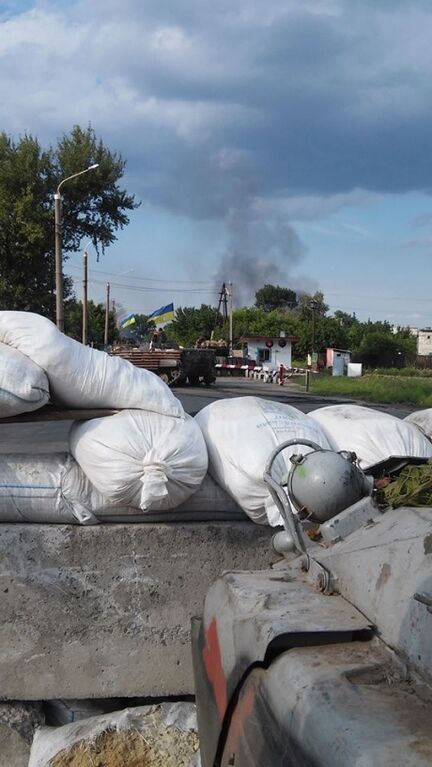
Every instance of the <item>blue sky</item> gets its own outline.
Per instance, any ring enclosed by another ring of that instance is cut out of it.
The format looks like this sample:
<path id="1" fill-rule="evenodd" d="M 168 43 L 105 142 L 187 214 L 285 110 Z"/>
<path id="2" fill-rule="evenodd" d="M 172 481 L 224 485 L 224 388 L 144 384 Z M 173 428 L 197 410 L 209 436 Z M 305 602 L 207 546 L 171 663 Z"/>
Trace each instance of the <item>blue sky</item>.
<path id="1" fill-rule="evenodd" d="M 0 128 L 15 138 L 29 131 L 47 145 L 75 124 L 92 125 L 105 144 L 128 160 L 124 186 L 143 203 L 131 216 L 131 222 L 99 262 L 90 250 L 90 294 L 97 300 L 103 299 L 106 281 L 111 282 L 111 295 L 127 311 L 150 311 L 173 300 L 176 306 L 216 302 L 219 282 L 233 280 L 236 304 L 252 303 L 255 290 L 267 281 L 303 290 L 322 289 L 331 308 L 355 311 L 360 318 L 387 319 L 396 324 L 420 326 L 432 323 L 430 291 L 432 244 L 432 96 L 432 8 L 426 0 L 265 0 L 157 0 L 38 2 L 9 0 L 0 4 Z M 81 254 L 74 255 L 67 266 L 80 296 Z"/>

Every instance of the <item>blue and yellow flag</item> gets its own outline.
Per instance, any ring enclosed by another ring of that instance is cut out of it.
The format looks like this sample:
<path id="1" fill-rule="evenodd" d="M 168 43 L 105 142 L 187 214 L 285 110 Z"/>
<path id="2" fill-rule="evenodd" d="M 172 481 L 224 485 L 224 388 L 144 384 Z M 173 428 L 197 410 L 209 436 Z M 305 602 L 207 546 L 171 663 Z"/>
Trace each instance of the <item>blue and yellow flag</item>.
<path id="1" fill-rule="evenodd" d="M 121 329 L 125 329 L 135 324 L 136 322 L 135 316 L 133 314 L 129 314 L 127 317 L 123 318 L 120 322 L 120 327 Z"/>
<path id="2" fill-rule="evenodd" d="M 173 302 L 167 305 L 159 308 L 149 315 L 147 319 L 151 320 L 157 324 L 169 322 L 171 320 L 175 318 Z"/>

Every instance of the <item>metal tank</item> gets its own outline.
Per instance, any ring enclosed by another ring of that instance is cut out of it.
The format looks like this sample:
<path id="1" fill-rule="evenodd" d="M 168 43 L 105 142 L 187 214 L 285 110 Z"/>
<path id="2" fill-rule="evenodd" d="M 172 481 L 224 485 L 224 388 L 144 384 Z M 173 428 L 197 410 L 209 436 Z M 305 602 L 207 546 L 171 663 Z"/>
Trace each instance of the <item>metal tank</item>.
<path id="1" fill-rule="evenodd" d="M 424 767 L 432 763 L 432 508 L 382 509 L 372 491 L 372 480 L 357 468 L 354 457 L 318 451 L 312 442 L 306 445 L 314 451 L 294 461 L 286 489 L 279 486 L 270 473 L 275 458 L 289 443 L 284 443 L 272 455 L 264 473 L 271 495 L 279 505 L 285 528 L 275 535 L 273 561 L 267 570 L 256 572 L 228 572 L 213 585 L 206 598 L 202 617 L 192 621 L 192 639 L 202 767 L 393 767 L 397 766 Z M 301 482 L 301 466 L 314 474 L 313 491 Z M 347 488 L 345 509 L 341 478 L 350 474 L 357 491 Z M 332 485 L 331 465 L 338 503 L 330 510 L 328 487 Z"/>

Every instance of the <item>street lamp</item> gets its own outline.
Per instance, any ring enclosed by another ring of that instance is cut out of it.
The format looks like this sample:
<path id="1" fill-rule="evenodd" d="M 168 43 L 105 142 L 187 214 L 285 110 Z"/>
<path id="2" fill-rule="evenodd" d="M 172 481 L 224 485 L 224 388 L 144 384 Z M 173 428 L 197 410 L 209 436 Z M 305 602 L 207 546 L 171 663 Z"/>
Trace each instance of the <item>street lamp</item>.
<path id="1" fill-rule="evenodd" d="M 99 164 L 93 164 L 87 168 L 64 179 L 60 182 L 54 195 L 55 207 L 54 205 L 55 221 L 55 274 L 56 296 L 56 323 L 58 328 L 62 333 L 64 329 L 63 284 L 62 255 L 62 211 L 60 190 L 62 185 L 70 180 L 97 168 Z"/>

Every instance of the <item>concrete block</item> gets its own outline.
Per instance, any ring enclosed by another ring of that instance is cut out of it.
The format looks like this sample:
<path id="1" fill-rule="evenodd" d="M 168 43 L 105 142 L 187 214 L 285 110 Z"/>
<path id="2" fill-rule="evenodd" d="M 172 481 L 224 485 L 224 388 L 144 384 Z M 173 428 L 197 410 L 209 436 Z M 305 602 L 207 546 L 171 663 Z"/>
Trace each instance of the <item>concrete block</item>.
<path id="1" fill-rule="evenodd" d="M 190 618 L 202 612 L 204 597 L 211 583 L 225 570 L 263 569 L 269 565 L 271 529 L 244 522 L 145 524 L 115 524 L 92 527 L 22 524 L 0 524 L 0 698 L 34 700 L 66 698 L 145 697 L 194 694 L 190 642 Z"/>
<path id="2" fill-rule="evenodd" d="M 44 719 L 40 705 L 36 704 L 15 701 L 7 703 L 0 703 L 0 767 L 27 767 L 34 733 L 36 728 L 44 724 Z"/>

